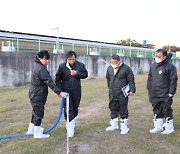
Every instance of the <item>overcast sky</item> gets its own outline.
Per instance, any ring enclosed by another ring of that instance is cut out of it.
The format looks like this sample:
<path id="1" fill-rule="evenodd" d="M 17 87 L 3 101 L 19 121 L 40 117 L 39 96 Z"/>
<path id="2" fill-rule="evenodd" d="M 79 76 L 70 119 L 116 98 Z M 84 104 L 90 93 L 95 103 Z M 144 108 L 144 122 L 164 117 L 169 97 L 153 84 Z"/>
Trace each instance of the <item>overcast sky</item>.
<path id="1" fill-rule="evenodd" d="M 169 44 L 172 45 L 180 46 L 180 0 L 0 0 L 1 4 L 0 13 L 0 29 L 3 30 L 48 35 L 57 35 L 57 31 L 52 29 L 59 26 L 59 36 L 62 37 L 91 40 L 115 43 L 122 39 L 132 38 L 142 44 L 142 40 L 147 40 L 147 43 L 154 44 L 158 47 Z"/>

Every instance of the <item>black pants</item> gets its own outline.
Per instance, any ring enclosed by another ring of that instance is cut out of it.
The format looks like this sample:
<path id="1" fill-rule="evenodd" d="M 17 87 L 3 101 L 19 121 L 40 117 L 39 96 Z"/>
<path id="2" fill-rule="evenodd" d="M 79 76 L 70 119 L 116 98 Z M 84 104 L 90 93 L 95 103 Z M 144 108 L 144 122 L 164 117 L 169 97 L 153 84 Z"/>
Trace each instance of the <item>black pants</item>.
<path id="1" fill-rule="evenodd" d="M 72 93 L 71 95 L 70 93 L 69 102 L 69 121 L 72 121 L 78 114 L 78 110 L 80 102 L 81 97 L 73 97 Z M 67 120 L 66 105 L 65 103 L 64 110 L 64 114 L 65 120 Z"/>
<path id="2" fill-rule="evenodd" d="M 116 98 L 112 97 L 114 98 L 110 101 L 109 106 L 111 113 L 111 119 L 117 118 L 120 114 L 120 116 L 122 119 L 128 118 L 128 97 L 124 97 L 123 93 L 122 95 L 121 93 L 118 98 Z"/>
<path id="3" fill-rule="evenodd" d="M 173 101 L 172 97 L 167 97 L 165 98 L 153 98 L 151 104 L 152 102 L 153 110 L 154 114 L 156 114 L 156 118 L 162 118 L 166 117 L 164 118 L 170 117 L 169 120 L 172 119 L 173 119 L 173 113 L 172 115 L 173 109 L 172 110 L 171 106 L 173 102 Z"/>
<path id="4" fill-rule="evenodd" d="M 36 126 L 40 126 L 42 122 L 42 120 L 44 116 L 44 108 L 45 102 L 35 101 L 31 100 L 32 110 L 32 114 L 31 123 L 32 123 Z"/>

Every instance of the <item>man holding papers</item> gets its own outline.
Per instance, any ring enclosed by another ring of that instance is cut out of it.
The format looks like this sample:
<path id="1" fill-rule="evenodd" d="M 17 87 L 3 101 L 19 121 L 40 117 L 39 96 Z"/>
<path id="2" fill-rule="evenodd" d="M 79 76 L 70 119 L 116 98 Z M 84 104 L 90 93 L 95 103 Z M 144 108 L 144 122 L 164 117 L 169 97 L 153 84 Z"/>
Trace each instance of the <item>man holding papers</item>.
<path id="1" fill-rule="evenodd" d="M 128 96 L 131 96 L 136 91 L 134 79 L 134 75 L 130 67 L 125 64 L 121 61 L 120 62 L 120 57 L 117 55 L 113 55 L 111 58 L 111 65 L 108 67 L 106 75 L 107 83 L 109 90 L 109 106 L 111 114 L 110 126 L 106 128 L 106 131 L 112 131 L 118 129 L 119 129 L 118 120 L 119 114 L 121 119 L 120 125 L 121 133 L 122 134 L 127 134 L 129 130 L 128 126 L 127 128 L 128 114 Z"/>

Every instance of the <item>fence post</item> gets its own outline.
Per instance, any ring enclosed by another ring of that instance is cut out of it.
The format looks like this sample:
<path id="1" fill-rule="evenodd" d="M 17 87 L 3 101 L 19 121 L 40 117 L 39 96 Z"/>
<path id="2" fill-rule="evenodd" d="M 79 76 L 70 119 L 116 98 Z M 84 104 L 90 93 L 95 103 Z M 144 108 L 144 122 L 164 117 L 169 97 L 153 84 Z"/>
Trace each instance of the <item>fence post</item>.
<path id="1" fill-rule="evenodd" d="M 112 56 L 112 47 L 110 47 L 110 56 Z"/>
<path id="2" fill-rule="evenodd" d="M 86 54 L 89 55 L 88 49 L 88 45 L 87 43 L 86 50 Z"/>
<path id="3" fill-rule="evenodd" d="M 74 43 L 72 43 L 72 49 L 74 52 Z"/>
<path id="4" fill-rule="evenodd" d="M 16 48 L 18 53 L 19 51 L 19 39 L 17 37 L 16 41 L 16 45 L 17 47 Z"/>

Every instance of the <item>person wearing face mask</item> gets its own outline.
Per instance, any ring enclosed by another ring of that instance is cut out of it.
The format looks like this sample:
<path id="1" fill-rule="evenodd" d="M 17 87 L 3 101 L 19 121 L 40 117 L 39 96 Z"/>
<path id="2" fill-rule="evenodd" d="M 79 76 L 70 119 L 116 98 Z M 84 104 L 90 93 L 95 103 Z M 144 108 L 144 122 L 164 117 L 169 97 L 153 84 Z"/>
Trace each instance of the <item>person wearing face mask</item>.
<path id="1" fill-rule="evenodd" d="M 161 134 L 170 134 L 170 133 L 174 132 L 173 117 L 173 111 L 171 106 L 173 102 L 173 97 L 176 92 L 177 84 L 177 79 L 178 81 L 176 67 L 171 63 L 169 62 L 168 58 L 168 54 L 166 50 L 162 49 L 158 49 L 155 54 L 155 63 L 152 64 L 148 75 L 147 86 L 149 98 L 149 100 L 151 103 L 153 108 L 154 116 L 153 123 L 154 121 L 154 128 L 150 130 L 150 133 L 156 133 L 161 132 Z M 166 120 L 164 124 L 163 123 L 163 118 L 167 119 Z"/>
<path id="2" fill-rule="evenodd" d="M 106 131 L 112 131 L 118 129 L 119 129 L 118 119 L 120 114 L 121 121 L 120 119 L 120 124 L 121 134 L 127 134 L 129 131 L 129 129 L 127 125 L 128 119 L 128 96 L 131 96 L 136 91 L 134 79 L 134 75 L 130 67 L 125 64 L 121 61 L 120 62 L 120 57 L 117 55 L 113 55 L 111 58 L 111 64 L 108 68 L 106 73 L 107 85 L 109 89 L 109 108 L 111 113 L 110 114 L 111 118 L 110 122 L 110 126 L 106 128 Z M 128 89 L 127 95 L 124 94 L 122 89 L 128 85 L 129 87 L 129 91 Z"/>

